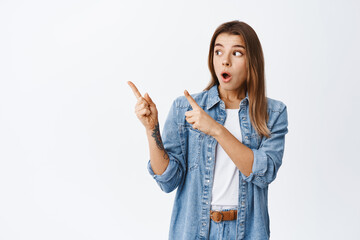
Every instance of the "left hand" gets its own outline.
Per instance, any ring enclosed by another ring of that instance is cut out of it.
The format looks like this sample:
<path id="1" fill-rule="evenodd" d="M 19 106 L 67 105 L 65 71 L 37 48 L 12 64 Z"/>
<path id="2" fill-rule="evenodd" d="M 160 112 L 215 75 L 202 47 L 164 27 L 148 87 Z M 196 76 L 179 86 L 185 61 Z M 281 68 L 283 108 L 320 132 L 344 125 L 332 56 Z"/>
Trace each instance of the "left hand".
<path id="1" fill-rule="evenodd" d="M 185 89 L 184 94 L 185 96 L 192 107 L 193 110 L 185 112 L 185 116 L 186 121 L 190 123 L 194 129 L 197 129 L 206 134 L 212 136 L 217 128 L 219 123 L 217 122 L 202 109 L 186 90 Z"/>

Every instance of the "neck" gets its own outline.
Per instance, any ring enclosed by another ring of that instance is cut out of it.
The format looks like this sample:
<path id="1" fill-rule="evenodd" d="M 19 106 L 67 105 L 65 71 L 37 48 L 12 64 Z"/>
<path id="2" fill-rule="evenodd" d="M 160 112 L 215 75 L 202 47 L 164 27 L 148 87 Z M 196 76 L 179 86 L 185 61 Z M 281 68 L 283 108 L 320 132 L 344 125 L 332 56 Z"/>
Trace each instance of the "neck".
<path id="1" fill-rule="evenodd" d="M 244 88 L 240 88 L 232 90 L 228 90 L 222 89 L 220 85 L 218 87 L 219 97 L 224 101 L 234 102 L 237 101 L 244 99 L 246 96 L 246 91 Z"/>

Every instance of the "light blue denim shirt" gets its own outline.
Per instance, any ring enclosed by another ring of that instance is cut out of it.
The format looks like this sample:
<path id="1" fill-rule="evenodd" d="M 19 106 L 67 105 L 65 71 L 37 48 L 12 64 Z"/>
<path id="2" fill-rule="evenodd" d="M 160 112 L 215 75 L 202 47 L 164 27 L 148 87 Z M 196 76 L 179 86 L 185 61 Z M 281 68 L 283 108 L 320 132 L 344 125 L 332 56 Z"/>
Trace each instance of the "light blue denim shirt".
<path id="1" fill-rule="evenodd" d="M 217 143 L 216 139 L 192 127 L 185 119 L 185 112 L 193 109 L 184 96 L 179 96 L 173 101 L 161 134 L 164 147 L 170 159 L 169 163 L 165 171 L 160 175 L 154 174 L 149 160 L 147 166 L 148 170 L 162 190 L 167 193 L 177 189 L 172 212 L 169 235 L 170 240 L 208 239 L 210 220 L 211 198 L 213 182 L 215 161 L 215 151 Z M 268 185 L 274 180 L 281 165 L 284 152 L 285 136 L 288 132 L 287 108 L 285 104 L 278 100 L 267 98 L 269 119 L 267 125 L 272 134 L 270 138 L 264 137 L 260 138 L 250 122 L 248 92 L 241 102 L 239 108 L 239 122 L 243 139 L 242 143 L 251 149 L 254 155 L 254 160 L 251 174 L 247 177 L 239 171 L 238 212 L 236 223 L 236 239 L 255 240 L 264 240 L 270 238 L 270 223 L 268 211 Z M 210 89 L 199 93 L 191 94 L 194 99 L 214 120 L 223 125 L 226 118 L 225 104 L 219 97 L 217 84 Z"/>

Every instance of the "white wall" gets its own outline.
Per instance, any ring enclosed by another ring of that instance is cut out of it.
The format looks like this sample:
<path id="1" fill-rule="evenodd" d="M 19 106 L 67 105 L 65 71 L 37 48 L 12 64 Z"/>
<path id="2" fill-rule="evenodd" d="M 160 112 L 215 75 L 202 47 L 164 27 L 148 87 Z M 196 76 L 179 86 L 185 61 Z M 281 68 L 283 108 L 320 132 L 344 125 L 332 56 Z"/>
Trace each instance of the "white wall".
<path id="1" fill-rule="evenodd" d="M 137 85 L 142 95 L 147 91 L 158 106 L 161 130 L 172 101 L 187 89 L 190 93 L 201 92 L 210 79 L 207 57 L 210 40 L 215 28 L 224 22 L 237 19 L 248 23 L 255 29 L 261 41 L 265 55 L 267 96 L 284 102 L 288 108 L 289 126 L 283 163 L 276 180 L 269 187 L 269 206 L 271 237 L 278 240 L 329 239 L 353 239 L 360 234 L 359 160 L 358 152 L 359 94 L 359 54 L 360 30 L 359 3 L 355 1 L 153 1 L 4 1 L 0 2 L 0 239 L 7 240 L 34 239 L 38 240 L 83 239 L 167 239 L 175 191 L 169 194 L 162 192 L 146 169 L 149 152 L 144 128 L 134 113 L 136 99 L 126 82 L 130 80 Z"/>

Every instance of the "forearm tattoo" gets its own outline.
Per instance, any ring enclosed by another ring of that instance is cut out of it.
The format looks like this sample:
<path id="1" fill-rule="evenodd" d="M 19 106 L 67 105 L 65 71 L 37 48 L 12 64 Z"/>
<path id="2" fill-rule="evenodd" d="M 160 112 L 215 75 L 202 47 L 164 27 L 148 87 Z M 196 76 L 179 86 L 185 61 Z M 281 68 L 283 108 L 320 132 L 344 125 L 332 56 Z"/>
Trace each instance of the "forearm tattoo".
<path id="1" fill-rule="evenodd" d="M 165 149 L 164 148 L 161 137 L 160 133 L 159 124 L 158 122 L 153 130 L 152 135 L 152 137 L 155 139 L 157 147 L 161 150 L 164 150 L 164 156 L 163 154 L 164 159 L 169 159 L 168 154 L 167 154 Z"/>

